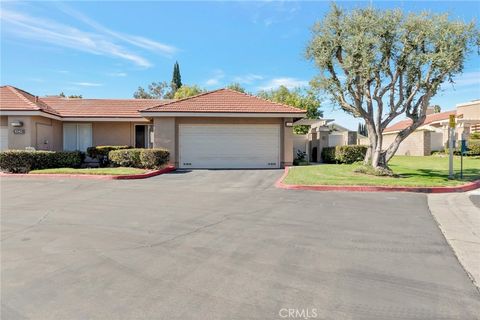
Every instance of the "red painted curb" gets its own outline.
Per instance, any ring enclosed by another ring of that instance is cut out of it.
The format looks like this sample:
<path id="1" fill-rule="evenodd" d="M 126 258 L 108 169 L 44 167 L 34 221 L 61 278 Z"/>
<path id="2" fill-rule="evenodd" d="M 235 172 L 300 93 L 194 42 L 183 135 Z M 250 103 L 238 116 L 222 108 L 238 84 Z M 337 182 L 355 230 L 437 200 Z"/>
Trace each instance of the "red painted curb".
<path id="1" fill-rule="evenodd" d="M 366 192 L 407 192 L 430 193 L 441 193 L 464 192 L 474 190 L 480 187 L 480 179 L 460 186 L 434 187 L 400 187 L 378 186 L 353 186 L 331 185 L 292 185 L 284 184 L 283 181 L 288 174 L 290 168 L 285 166 L 285 171 L 281 178 L 274 185 L 278 188 L 293 190 L 329 191 L 343 191 Z"/>
<path id="2" fill-rule="evenodd" d="M 0 177 L 10 177 L 43 178 L 75 178 L 97 180 L 125 180 L 144 179 L 159 175 L 170 172 L 177 169 L 173 166 L 167 166 L 167 167 L 157 170 L 141 174 L 125 175 L 101 175 L 79 174 L 24 174 L 4 173 L 0 173 Z"/>

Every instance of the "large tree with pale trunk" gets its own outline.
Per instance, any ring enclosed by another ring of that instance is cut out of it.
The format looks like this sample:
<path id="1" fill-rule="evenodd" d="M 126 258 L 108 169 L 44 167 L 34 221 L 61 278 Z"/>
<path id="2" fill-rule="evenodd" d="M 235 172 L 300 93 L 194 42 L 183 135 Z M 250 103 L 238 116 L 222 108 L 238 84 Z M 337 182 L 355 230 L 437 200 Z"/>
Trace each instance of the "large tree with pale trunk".
<path id="1" fill-rule="evenodd" d="M 454 76 L 462 72 L 465 59 L 475 46 L 479 44 L 479 32 L 474 23 L 450 20 L 446 14 L 415 13 L 405 14 L 400 10 L 389 10 L 383 11 L 372 8 L 358 9 L 347 12 L 333 4 L 330 12 L 320 21 L 315 24 L 312 30 L 313 34 L 306 51 L 307 58 L 313 61 L 321 73 L 311 81 L 312 86 L 327 94 L 337 106 L 355 117 L 363 118 L 367 127 L 370 143 L 365 162 L 377 169 L 388 169 L 388 162 L 396 152 L 401 142 L 424 122 L 431 98 L 439 91 L 441 85 L 447 81 L 453 82 Z M 396 117 L 408 117 L 412 123 L 406 128 L 398 132 L 393 142 L 389 145 L 383 145 L 382 132 Z"/>

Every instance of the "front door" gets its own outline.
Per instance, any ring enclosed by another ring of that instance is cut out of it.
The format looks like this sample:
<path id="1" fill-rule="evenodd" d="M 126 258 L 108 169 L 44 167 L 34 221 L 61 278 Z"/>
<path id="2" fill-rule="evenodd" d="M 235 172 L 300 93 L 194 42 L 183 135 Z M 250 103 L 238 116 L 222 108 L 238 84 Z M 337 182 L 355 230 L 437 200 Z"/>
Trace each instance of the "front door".
<path id="1" fill-rule="evenodd" d="M 147 126 L 145 125 L 136 125 L 135 128 L 135 148 L 144 148 L 146 147 L 147 135 Z"/>

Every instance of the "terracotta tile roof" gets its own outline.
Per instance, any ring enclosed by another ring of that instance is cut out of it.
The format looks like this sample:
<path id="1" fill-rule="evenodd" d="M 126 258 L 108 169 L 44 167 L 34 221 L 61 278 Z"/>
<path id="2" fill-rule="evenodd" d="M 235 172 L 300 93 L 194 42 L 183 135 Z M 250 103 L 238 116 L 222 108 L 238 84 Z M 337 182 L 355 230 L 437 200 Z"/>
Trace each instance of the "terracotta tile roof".
<path id="1" fill-rule="evenodd" d="M 456 110 L 452 110 L 454 111 L 449 111 L 427 115 L 423 125 L 427 125 L 432 123 L 435 122 L 443 120 L 448 120 L 450 115 L 455 114 L 456 114 Z M 412 119 L 407 119 L 394 124 L 392 126 L 388 127 L 384 130 L 385 133 L 389 132 L 393 132 L 402 130 L 406 128 L 412 123 Z"/>
<path id="2" fill-rule="evenodd" d="M 112 117 L 119 118 L 126 117 L 130 118 L 135 117 L 142 118 L 138 110 L 160 105 L 159 104 L 170 102 L 172 100 L 146 99 L 88 99 L 72 98 L 50 97 L 43 97 L 40 99 L 59 112 L 62 117 Z"/>
<path id="3" fill-rule="evenodd" d="M 212 113 L 298 113 L 300 117 L 305 111 L 294 107 L 274 102 L 250 95 L 227 89 L 221 89 L 204 93 L 191 97 L 171 102 L 151 108 L 144 109 L 140 112 L 189 112 Z"/>
<path id="4" fill-rule="evenodd" d="M 27 92 L 12 86 L 0 86 L 0 110 L 5 111 L 41 111 L 55 115 L 59 115 L 59 113 L 41 100 L 37 97 Z"/>

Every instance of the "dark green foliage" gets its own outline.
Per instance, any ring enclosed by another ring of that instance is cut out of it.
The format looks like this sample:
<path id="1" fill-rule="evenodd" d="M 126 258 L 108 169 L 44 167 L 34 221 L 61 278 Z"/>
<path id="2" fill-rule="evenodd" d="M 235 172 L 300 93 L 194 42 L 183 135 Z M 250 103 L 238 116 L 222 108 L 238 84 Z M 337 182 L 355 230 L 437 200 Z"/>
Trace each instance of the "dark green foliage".
<path id="1" fill-rule="evenodd" d="M 28 173 L 30 170 L 67 167 L 75 168 L 80 167 L 83 160 L 83 154 L 78 151 L 66 152 L 40 151 L 10 150 L 8 151 L 0 152 L 0 169 L 8 172 L 17 173 Z"/>
<path id="2" fill-rule="evenodd" d="M 169 151 L 165 149 L 143 149 L 140 154 L 140 160 L 143 167 L 150 169 L 156 169 L 168 163 L 169 159 Z"/>
<path id="3" fill-rule="evenodd" d="M 143 168 L 147 168 L 151 169 L 158 168 L 167 163 L 169 159 L 169 151 L 162 149 L 124 149 L 118 150 L 110 151 L 108 155 L 110 163 L 115 166 L 128 167 Z"/>
<path id="4" fill-rule="evenodd" d="M 480 140 L 470 140 L 468 144 L 468 148 L 467 155 L 474 156 L 480 156 Z"/>
<path id="5" fill-rule="evenodd" d="M 180 88 L 182 87 L 182 84 L 180 71 L 178 62 L 175 62 L 174 66 L 172 79 L 171 84 L 173 94 Z"/>
<path id="6" fill-rule="evenodd" d="M 108 153 L 114 150 L 129 149 L 133 147 L 129 146 L 95 146 L 93 147 L 88 147 L 86 152 L 89 157 L 99 159 L 106 156 L 108 157 Z"/>
<path id="7" fill-rule="evenodd" d="M 322 149 L 322 158 L 325 163 L 341 163 L 350 164 L 358 161 L 362 161 L 365 157 L 368 147 L 361 145 L 348 145 L 344 146 L 328 147 Z"/>
<path id="8" fill-rule="evenodd" d="M 129 146 L 93 146 L 95 147 L 91 147 L 87 148 L 87 155 L 92 158 L 99 160 L 99 164 L 103 167 L 108 166 L 109 162 L 108 159 L 108 155 L 110 151 L 116 150 L 129 149 L 133 147 Z"/>
<path id="9" fill-rule="evenodd" d="M 321 156 L 323 160 L 323 162 L 328 163 L 336 163 L 335 156 L 335 147 L 324 147 L 322 150 Z"/>
<path id="10" fill-rule="evenodd" d="M 115 166 L 128 167 L 132 167 L 141 168 L 140 153 L 142 149 L 124 149 L 120 150 L 109 151 L 108 158 L 111 164 Z"/>

